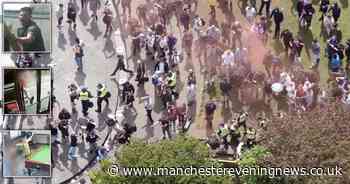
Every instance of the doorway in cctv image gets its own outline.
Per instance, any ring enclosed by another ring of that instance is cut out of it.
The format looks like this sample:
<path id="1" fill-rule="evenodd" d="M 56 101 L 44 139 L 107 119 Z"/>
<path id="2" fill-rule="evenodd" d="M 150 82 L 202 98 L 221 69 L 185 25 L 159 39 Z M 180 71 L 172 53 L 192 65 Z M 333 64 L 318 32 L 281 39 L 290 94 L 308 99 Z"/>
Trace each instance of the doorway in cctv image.
<path id="1" fill-rule="evenodd" d="M 50 114 L 50 110 L 52 82 L 51 69 L 27 69 L 7 68 L 3 68 L 3 92 L 4 96 L 3 109 L 3 113 L 6 115 L 21 115 L 19 114 L 28 115 L 46 115 Z"/>
<path id="2" fill-rule="evenodd" d="M 51 177 L 51 142 L 50 131 L 44 130 L 12 130 L 8 131 L 2 131 L 3 147 L 3 177 Z"/>

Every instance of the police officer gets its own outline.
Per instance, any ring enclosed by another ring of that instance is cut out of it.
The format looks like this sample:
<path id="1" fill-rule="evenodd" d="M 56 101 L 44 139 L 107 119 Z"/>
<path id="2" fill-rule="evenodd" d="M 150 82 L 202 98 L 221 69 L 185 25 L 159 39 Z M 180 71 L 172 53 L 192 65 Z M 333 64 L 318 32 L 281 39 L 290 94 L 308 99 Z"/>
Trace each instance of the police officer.
<path id="1" fill-rule="evenodd" d="M 92 98 L 93 97 L 89 91 L 88 91 L 86 87 L 82 87 L 81 90 L 81 92 L 79 94 L 79 100 L 81 101 L 82 107 L 82 112 L 84 116 L 87 116 L 88 114 L 88 109 L 93 106 L 92 102 L 90 102 L 90 98 Z"/>
<path id="2" fill-rule="evenodd" d="M 95 111 L 98 113 L 102 112 L 101 111 L 101 105 L 104 100 L 108 106 L 109 104 L 109 100 L 107 99 L 111 96 L 109 91 L 107 90 L 106 86 L 100 83 L 97 86 L 97 109 Z"/>
<path id="3" fill-rule="evenodd" d="M 173 90 L 175 90 L 176 86 L 176 74 L 173 72 L 169 72 L 167 80 L 168 82 L 168 86 Z"/>

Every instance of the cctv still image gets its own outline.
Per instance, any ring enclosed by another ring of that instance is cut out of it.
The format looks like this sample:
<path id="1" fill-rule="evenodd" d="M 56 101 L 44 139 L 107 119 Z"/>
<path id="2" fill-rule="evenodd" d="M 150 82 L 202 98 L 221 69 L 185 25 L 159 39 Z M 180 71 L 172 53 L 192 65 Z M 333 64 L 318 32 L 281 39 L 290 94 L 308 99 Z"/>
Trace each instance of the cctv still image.
<path id="1" fill-rule="evenodd" d="M 38 130 L 32 131 L 10 130 L 12 131 L 2 132 L 3 140 L 3 177 L 50 177 L 51 169 L 51 162 L 50 131 Z"/>
<path id="2" fill-rule="evenodd" d="M 0 184 L 276 184 L 350 184 L 350 0 L 1 0 L 0 95 L 0 133 L 1 151 Z"/>
<path id="3" fill-rule="evenodd" d="M 50 114 L 51 85 L 52 80 L 51 75 L 51 69 L 26 69 L 8 68 L 4 68 L 3 71 L 4 76 L 3 77 L 4 81 L 3 85 L 4 101 L 3 105 L 4 109 L 4 114 L 25 114 L 29 115 L 46 114 Z"/>

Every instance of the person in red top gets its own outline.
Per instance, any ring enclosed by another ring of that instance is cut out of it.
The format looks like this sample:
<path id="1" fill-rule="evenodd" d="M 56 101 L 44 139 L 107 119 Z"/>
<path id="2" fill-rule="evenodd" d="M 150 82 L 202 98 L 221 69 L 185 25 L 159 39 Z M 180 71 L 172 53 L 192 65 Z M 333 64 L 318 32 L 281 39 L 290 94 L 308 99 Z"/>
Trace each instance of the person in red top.
<path id="1" fill-rule="evenodd" d="M 167 112 L 169 123 L 170 121 L 170 125 L 172 125 L 173 131 L 176 132 L 176 127 L 177 113 L 177 109 L 175 104 L 170 104 L 169 103 Z"/>
<path id="2" fill-rule="evenodd" d="M 176 108 L 178 121 L 179 123 L 180 130 L 184 133 L 185 131 L 186 115 L 187 115 L 186 111 L 187 112 L 186 104 L 184 103 L 183 102 L 182 106 L 180 106 Z"/>

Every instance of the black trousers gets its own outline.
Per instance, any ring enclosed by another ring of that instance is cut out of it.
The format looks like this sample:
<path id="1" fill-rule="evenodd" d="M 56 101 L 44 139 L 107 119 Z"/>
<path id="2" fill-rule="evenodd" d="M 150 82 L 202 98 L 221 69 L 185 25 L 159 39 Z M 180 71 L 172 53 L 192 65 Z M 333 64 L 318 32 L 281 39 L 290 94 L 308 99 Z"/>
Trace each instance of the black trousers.
<path id="1" fill-rule="evenodd" d="M 82 112 L 84 116 L 87 116 L 88 115 L 89 105 L 90 101 L 88 100 L 83 100 L 81 101 L 82 105 Z"/>
<path id="2" fill-rule="evenodd" d="M 61 26 L 62 25 L 63 17 L 59 17 L 58 21 L 58 25 Z"/>
<path id="3" fill-rule="evenodd" d="M 133 73 L 131 72 L 133 71 L 126 69 L 124 65 L 117 65 L 117 66 L 111 75 L 115 75 L 117 71 L 122 70 L 129 73 Z"/>
<path id="4" fill-rule="evenodd" d="M 266 6 L 266 16 L 269 17 L 270 6 L 271 2 L 266 2 L 262 1 L 262 3 L 260 7 L 259 14 L 262 14 L 262 11 L 265 6 Z"/>
<path id="5" fill-rule="evenodd" d="M 274 36 L 277 40 L 279 38 L 280 34 L 280 30 L 281 28 L 280 23 L 275 23 L 275 32 Z"/>
<path id="6" fill-rule="evenodd" d="M 86 0 L 81 0 L 81 8 L 84 8 L 86 4 Z"/>
<path id="7" fill-rule="evenodd" d="M 147 116 L 150 122 L 153 123 L 154 121 L 152 117 L 152 110 L 146 110 Z"/>
<path id="8" fill-rule="evenodd" d="M 97 110 L 95 111 L 101 112 L 101 110 L 102 102 L 105 101 L 108 106 L 109 102 L 109 101 L 107 97 L 98 97 L 97 100 Z"/>

